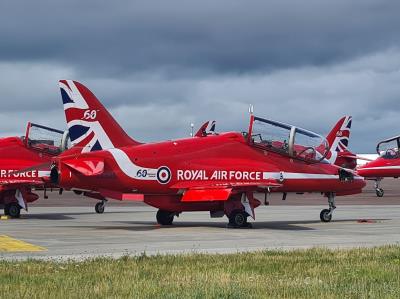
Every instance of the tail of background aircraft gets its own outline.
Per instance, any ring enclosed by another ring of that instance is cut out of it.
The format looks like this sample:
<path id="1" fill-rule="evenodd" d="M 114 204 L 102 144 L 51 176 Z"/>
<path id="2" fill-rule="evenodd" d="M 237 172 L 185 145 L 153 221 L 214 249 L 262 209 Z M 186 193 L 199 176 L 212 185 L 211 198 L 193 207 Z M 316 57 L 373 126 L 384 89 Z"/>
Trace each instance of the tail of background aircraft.
<path id="1" fill-rule="evenodd" d="M 355 168 L 356 164 L 356 159 L 355 155 L 348 151 L 348 147 L 349 141 L 352 122 L 352 116 L 344 116 L 339 120 L 328 135 L 327 138 L 328 144 L 329 142 L 330 151 L 327 158 L 331 163 L 336 165 L 348 168 Z"/>
<path id="2" fill-rule="evenodd" d="M 78 82 L 70 80 L 60 80 L 59 83 L 66 119 L 72 146 L 83 148 L 82 152 L 101 150 L 139 144 L 138 142 L 130 138 L 105 108 L 91 91 L 82 84 Z"/>

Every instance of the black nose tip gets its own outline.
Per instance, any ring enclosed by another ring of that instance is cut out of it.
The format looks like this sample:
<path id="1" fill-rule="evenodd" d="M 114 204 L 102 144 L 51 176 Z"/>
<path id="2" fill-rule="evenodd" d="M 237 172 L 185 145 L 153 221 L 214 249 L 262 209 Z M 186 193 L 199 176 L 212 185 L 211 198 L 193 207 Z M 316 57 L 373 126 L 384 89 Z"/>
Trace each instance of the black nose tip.
<path id="1" fill-rule="evenodd" d="M 58 184 L 59 182 L 59 173 L 58 168 L 54 165 L 51 169 L 50 175 L 50 179 L 53 184 Z"/>

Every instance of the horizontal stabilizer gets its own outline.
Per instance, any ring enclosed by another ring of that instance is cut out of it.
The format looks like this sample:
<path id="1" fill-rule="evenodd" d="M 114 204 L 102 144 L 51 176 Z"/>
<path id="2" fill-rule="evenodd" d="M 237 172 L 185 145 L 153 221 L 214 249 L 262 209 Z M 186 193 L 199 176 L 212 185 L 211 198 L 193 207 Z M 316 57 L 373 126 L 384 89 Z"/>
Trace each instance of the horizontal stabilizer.
<path id="1" fill-rule="evenodd" d="M 104 163 L 103 159 L 99 158 L 92 158 L 88 159 L 77 159 L 65 160 L 61 162 L 66 165 L 70 168 L 86 176 L 94 176 L 102 174 L 104 171 Z"/>

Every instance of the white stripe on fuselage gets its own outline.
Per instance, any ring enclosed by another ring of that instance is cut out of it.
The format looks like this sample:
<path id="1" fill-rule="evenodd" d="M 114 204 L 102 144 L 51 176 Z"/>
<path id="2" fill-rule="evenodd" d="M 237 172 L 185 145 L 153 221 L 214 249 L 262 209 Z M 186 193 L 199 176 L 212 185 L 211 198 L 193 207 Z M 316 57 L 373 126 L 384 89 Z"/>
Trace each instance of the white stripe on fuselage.
<path id="1" fill-rule="evenodd" d="M 331 179 L 339 179 L 339 175 L 326 174 L 306 173 L 284 172 L 263 172 L 263 179 L 285 179 L 283 180 L 290 179 L 318 179 L 322 180 Z M 353 179 L 363 179 L 363 177 L 355 175 Z"/>
<path id="2" fill-rule="evenodd" d="M 393 169 L 400 169 L 400 166 L 382 166 L 378 167 L 363 167 L 359 169 L 361 170 L 378 170 Z"/>
<path id="3" fill-rule="evenodd" d="M 151 168 L 142 167 L 137 165 L 133 163 L 126 153 L 120 149 L 115 148 L 107 150 L 112 155 L 118 166 L 124 174 L 134 179 L 143 180 L 156 180 L 157 169 Z M 289 179 L 317 179 L 321 180 L 332 179 L 339 180 L 339 175 L 326 174 L 306 173 L 284 172 L 263 172 L 263 180 L 272 179 L 270 178 L 279 180 L 279 179 L 283 178 L 284 180 Z M 362 177 L 355 175 L 354 179 L 363 179 Z M 146 176 L 143 176 L 143 171 L 146 171 Z M 142 175 L 138 175 L 140 171 Z"/>
<path id="4" fill-rule="evenodd" d="M 157 180 L 156 176 L 157 172 L 157 169 L 141 167 L 133 163 L 125 152 L 117 148 L 113 148 L 106 151 L 110 152 L 117 164 L 124 174 L 134 179 L 141 180 Z M 143 171 L 147 172 L 145 176 L 143 176 Z"/>

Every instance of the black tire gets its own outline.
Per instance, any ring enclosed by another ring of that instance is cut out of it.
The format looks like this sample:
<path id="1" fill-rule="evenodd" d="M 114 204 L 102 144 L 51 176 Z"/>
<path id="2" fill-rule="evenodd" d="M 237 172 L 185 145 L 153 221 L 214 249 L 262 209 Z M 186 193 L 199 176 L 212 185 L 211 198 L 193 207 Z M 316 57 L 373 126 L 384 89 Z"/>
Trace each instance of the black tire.
<path id="1" fill-rule="evenodd" d="M 247 220 L 248 214 L 244 211 L 238 210 L 234 210 L 229 216 L 229 226 L 235 227 L 237 228 L 244 227 L 248 227 L 248 223 Z"/>
<path id="2" fill-rule="evenodd" d="M 156 215 L 157 223 L 161 225 L 172 225 L 174 218 L 174 213 L 167 211 L 159 209 Z"/>
<path id="3" fill-rule="evenodd" d="M 104 213 L 105 206 L 103 202 L 98 202 L 97 204 L 96 202 L 95 209 L 96 213 L 100 214 Z"/>
<path id="4" fill-rule="evenodd" d="M 21 208 L 18 203 L 10 203 L 6 205 L 4 210 L 6 215 L 7 215 L 13 218 L 20 218 L 20 212 Z"/>
<path id="5" fill-rule="evenodd" d="M 376 192 L 377 197 L 383 197 L 384 195 L 384 190 L 382 188 L 378 188 L 377 187 Z"/>
<path id="6" fill-rule="evenodd" d="M 328 209 L 323 209 L 320 214 L 320 220 L 323 222 L 330 222 L 332 219 L 332 214 L 330 214 L 330 210 Z"/>

